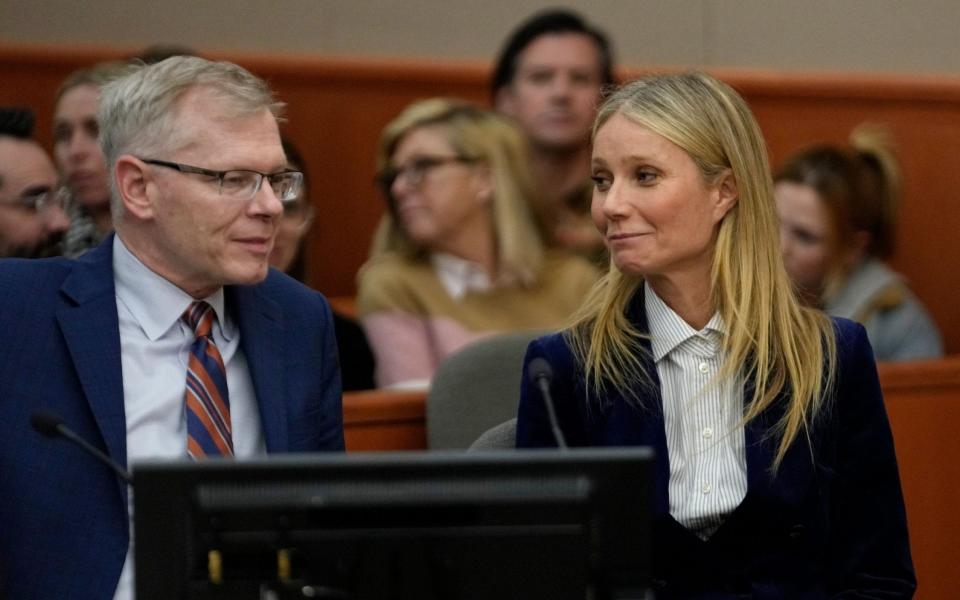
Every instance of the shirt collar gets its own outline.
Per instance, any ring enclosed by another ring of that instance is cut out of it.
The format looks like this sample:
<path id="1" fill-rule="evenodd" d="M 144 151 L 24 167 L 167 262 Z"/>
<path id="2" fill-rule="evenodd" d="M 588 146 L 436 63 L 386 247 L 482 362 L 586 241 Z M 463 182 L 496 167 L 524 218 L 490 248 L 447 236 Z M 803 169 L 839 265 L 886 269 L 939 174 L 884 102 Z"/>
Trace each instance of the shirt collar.
<path id="1" fill-rule="evenodd" d="M 454 299 L 458 300 L 464 297 L 469 292 L 486 292 L 492 289 L 493 285 L 488 275 L 478 263 L 444 253 L 433 253 L 430 257 L 434 270 L 448 294 Z"/>
<path id="2" fill-rule="evenodd" d="M 124 304 L 149 340 L 155 341 L 167 332 L 180 318 L 185 311 L 195 299 L 172 283 L 146 267 L 122 242 L 120 235 L 115 235 L 113 242 L 113 270 L 118 300 Z M 222 287 L 203 300 L 212 306 L 224 338 L 229 341 L 235 333 L 235 326 L 225 315 L 224 291 Z"/>
<path id="3" fill-rule="evenodd" d="M 720 343 L 725 329 L 723 321 L 718 312 L 714 314 L 702 330 L 698 331 L 694 329 L 667 305 L 653 290 L 648 283 L 644 281 L 644 301 L 651 338 L 651 348 L 655 362 L 658 362 L 686 341 L 692 338 L 698 338 L 698 346 L 710 353 L 716 353 L 719 349 Z"/>

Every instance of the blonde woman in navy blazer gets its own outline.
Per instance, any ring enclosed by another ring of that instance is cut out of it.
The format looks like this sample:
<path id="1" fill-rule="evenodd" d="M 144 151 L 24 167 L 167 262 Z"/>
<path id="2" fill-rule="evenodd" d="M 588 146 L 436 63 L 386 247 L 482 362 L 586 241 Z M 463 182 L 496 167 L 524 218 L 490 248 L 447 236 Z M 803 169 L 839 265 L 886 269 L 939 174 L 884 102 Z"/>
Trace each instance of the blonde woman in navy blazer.
<path id="1" fill-rule="evenodd" d="M 771 181 L 762 134 L 744 101 L 730 87 L 703 73 L 649 77 L 626 86 L 607 98 L 595 124 L 592 170 L 595 186 L 592 215 L 610 250 L 612 264 L 569 330 L 532 342 L 525 361 L 545 358 L 557 373 L 552 386 L 560 426 L 570 446 L 651 446 L 657 451 L 654 583 L 660 598 L 910 598 L 916 583 L 910 555 L 903 502 L 892 441 L 870 346 L 862 326 L 802 307 L 793 292 L 781 260 Z M 524 384 L 518 417 L 517 446 L 537 447 L 554 445 L 542 398 L 532 385 Z M 727 416 L 719 427 L 690 428 L 701 417 L 694 411 Z M 705 483 L 677 492 L 692 473 L 716 476 L 717 486 Z M 689 348 L 694 356 L 712 347 L 714 353 L 684 369 Z M 685 330 L 674 348 L 664 351 L 664 338 Z M 712 503 L 721 496 L 733 502 Z"/>

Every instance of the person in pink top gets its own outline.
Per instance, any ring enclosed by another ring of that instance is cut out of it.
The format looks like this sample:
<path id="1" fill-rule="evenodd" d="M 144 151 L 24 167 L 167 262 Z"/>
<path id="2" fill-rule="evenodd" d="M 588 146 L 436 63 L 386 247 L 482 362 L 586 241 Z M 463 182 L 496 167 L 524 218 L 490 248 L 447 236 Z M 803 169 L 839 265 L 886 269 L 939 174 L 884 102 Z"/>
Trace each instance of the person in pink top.
<path id="1" fill-rule="evenodd" d="M 376 381 L 379 386 L 426 385 L 440 362 L 467 343 L 496 332 L 561 327 L 596 279 L 596 271 L 587 261 L 566 251 L 546 249 L 531 213 L 536 188 L 529 170 L 524 138 L 509 122 L 494 113 L 459 101 L 433 99 L 412 104 L 384 129 L 379 148 L 380 181 L 389 206 L 377 232 L 371 258 L 359 273 L 358 312 L 376 358 Z"/>

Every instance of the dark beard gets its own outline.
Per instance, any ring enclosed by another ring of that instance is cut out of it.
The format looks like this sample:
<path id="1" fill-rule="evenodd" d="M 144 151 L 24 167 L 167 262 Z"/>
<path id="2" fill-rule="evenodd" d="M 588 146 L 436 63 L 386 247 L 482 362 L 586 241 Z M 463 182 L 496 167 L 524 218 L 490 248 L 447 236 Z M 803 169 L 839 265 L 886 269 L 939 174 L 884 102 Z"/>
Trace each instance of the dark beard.
<path id="1" fill-rule="evenodd" d="M 55 256 L 59 256 L 62 252 L 61 244 L 63 236 L 62 234 L 54 234 L 38 243 L 33 244 L 16 246 L 10 249 L 6 257 L 23 258 L 43 258 Z"/>

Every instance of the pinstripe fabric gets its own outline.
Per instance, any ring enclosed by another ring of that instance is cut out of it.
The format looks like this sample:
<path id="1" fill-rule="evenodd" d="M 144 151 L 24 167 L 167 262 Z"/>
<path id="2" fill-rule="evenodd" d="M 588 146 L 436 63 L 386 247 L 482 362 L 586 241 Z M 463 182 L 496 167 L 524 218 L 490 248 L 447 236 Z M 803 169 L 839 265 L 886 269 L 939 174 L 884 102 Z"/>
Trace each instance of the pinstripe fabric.
<path id="1" fill-rule="evenodd" d="M 190 457 L 197 459 L 207 456 L 233 455 L 232 430 L 226 372 L 222 357 L 212 337 L 214 311 L 207 302 L 193 302 L 181 318 L 195 331 L 196 338 L 190 349 L 185 395 L 187 422 L 187 450 Z"/>
<path id="2" fill-rule="evenodd" d="M 739 421 L 742 416 L 742 382 L 723 381 L 715 384 L 713 379 L 719 371 L 723 358 L 721 347 L 723 323 L 717 313 L 699 333 L 673 312 L 647 285 L 645 292 L 645 307 L 648 315 L 652 351 L 660 380 L 670 469 L 669 496 L 670 515 L 704 540 L 713 534 L 745 497 L 748 486 L 744 431 Z"/>

